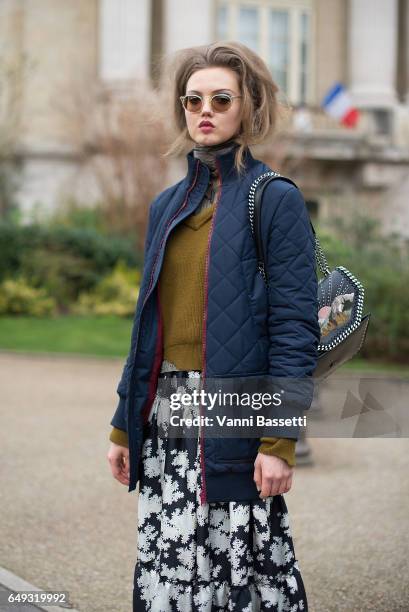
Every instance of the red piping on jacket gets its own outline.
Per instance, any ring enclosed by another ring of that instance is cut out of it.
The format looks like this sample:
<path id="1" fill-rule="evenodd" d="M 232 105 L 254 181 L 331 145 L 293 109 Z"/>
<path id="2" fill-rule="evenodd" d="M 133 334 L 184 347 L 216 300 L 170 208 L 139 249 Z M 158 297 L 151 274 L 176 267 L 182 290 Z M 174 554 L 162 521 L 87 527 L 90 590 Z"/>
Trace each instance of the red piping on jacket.
<path id="1" fill-rule="evenodd" d="M 159 292 L 157 292 L 158 324 L 158 333 L 155 348 L 154 362 L 149 380 L 148 397 L 142 409 L 143 420 L 147 420 L 155 395 L 157 387 L 158 376 L 161 364 L 163 343 L 163 322 L 159 299 Z M 169 226 L 175 218 L 183 209 L 187 205 L 188 198 L 197 181 L 199 166 L 199 159 L 196 165 L 196 172 L 192 183 L 188 189 L 186 196 L 182 204 L 172 217 L 167 222 L 163 236 L 158 248 L 152 268 L 149 284 L 145 298 L 141 308 L 141 312 L 140 316 L 142 316 L 142 312 L 150 293 L 159 253 L 166 236 Z M 137 349 L 137 341 L 136 339 L 135 356 Z M 139 329 L 138 334 L 139 337 Z"/>
<path id="2" fill-rule="evenodd" d="M 159 291 L 157 291 L 158 322 L 158 332 L 155 349 L 154 362 L 152 368 L 152 372 L 149 381 L 148 397 L 145 405 L 142 410 L 143 424 L 147 423 L 149 415 L 156 393 L 158 376 L 160 371 L 163 353 L 163 321 L 159 298 Z"/>
<path id="3" fill-rule="evenodd" d="M 206 354 L 206 327 L 208 310 L 208 274 L 210 250 L 210 245 L 213 232 L 214 224 L 222 188 L 222 181 L 220 169 L 218 161 L 216 159 L 216 166 L 218 171 L 219 185 L 218 195 L 216 200 L 214 213 L 212 217 L 210 230 L 208 237 L 205 270 L 205 301 L 202 336 L 202 381 L 201 388 L 204 388 L 204 383 L 206 371 L 206 362 L 205 358 Z M 200 461 L 202 473 L 202 488 L 200 498 L 201 505 L 206 504 L 206 493 L 205 470 L 203 451 L 203 431 L 201 426 L 200 428 Z"/>

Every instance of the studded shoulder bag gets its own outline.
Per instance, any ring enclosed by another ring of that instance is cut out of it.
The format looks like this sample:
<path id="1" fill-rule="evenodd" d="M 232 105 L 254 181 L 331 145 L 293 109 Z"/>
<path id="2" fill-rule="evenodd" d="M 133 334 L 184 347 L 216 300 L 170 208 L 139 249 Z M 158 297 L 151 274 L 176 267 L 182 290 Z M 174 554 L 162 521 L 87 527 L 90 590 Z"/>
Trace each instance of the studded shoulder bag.
<path id="1" fill-rule="evenodd" d="M 364 288 L 362 284 L 349 270 L 342 266 L 338 266 L 331 271 L 321 247 L 313 226 L 310 220 L 315 242 L 315 258 L 323 277 L 318 283 L 318 317 L 321 333 L 320 341 L 318 345 L 318 357 L 317 366 L 313 374 L 314 378 L 324 379 L 359 352 L 365 340 L 371 313 L 363 316 Z M 270 181 L 280 178 L 297 187 L 291 179 L 282 176 L 278 173 L 271 171 L 263 174 L 253 181 L 249 193 L 249 214 L 251 229 L 256 245 L 259 272 L 268 286 L 264 253 L 261 230 L 261 214 L 262 196 L 265 188 Z"/>

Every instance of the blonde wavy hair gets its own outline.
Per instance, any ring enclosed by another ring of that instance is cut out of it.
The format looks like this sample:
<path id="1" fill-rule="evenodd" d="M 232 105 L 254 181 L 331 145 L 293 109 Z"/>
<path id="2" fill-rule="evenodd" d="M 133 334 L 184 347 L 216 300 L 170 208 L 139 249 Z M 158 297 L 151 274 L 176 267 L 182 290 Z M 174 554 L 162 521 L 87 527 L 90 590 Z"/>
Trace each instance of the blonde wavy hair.
<path id="1" fill-rule="evenodd" d="M 240 145 L 237 149 L 235 159 L 235 166 L 239 174 L 244 168 L 243 156 L 247 146 L 261 143 L 273 135 L 277 123 L 278 107 L 277 93 L 279 88 L 274 81 L 264 61 L 254 52 L 246 46 L 237 42 L 215 42 L 208 45 L 198 46 L 179 50 L 170 60 L 166 59 L 161 72 L 171 83 L 169 89 L 172 97 L 171 101 L 177 134 L 164 156 L 170 156 L 180 154 L 186 150 L 187 146 L 193 145 L 185 122 L 185 112 L 180 102 L 180 96 L 185 95 L 187 82 L 192 74 L 198 70 L 210 67 L 224 67 L 233 70 L 237 75 L 242 98 L 241 103 L 241 130 L 234 140 Z M 162 86 L 166 86 L 162 78 Z"/>

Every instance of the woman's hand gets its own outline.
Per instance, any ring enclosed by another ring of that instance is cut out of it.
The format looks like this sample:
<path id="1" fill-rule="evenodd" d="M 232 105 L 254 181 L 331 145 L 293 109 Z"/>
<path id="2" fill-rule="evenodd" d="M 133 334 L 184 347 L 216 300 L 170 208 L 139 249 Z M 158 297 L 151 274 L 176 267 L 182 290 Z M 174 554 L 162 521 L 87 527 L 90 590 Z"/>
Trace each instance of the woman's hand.
<path id="1" fill-rule="evenodd" d="M 112 442 L 111 443 L 107 456 L 108 460 L 110 464 L 111 470 L 113 477 L 123 484 L 129 486 L 129 449 L 126 447 L 120 446 Z"/>
<path id="2" fill-rule="evenodd" d="M 254 473 L 254 478 L 257 488 L 260 492 L 260 497 L 263 498 L 288 492 L 292 485 L 292 480 L 294 468 L 289 466 L 285 460 L 273 455 L 272 456 L 262 453 L 258 453 L 254 464 L 255 468 Z"/>

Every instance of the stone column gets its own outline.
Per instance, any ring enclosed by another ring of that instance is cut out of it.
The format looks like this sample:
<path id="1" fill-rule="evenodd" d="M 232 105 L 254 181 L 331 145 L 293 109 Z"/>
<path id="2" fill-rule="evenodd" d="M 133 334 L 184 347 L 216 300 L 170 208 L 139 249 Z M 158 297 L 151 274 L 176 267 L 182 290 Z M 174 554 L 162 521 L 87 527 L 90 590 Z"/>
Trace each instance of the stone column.
<path id="1" fill-rule="evenodd" d="M 214 4 L 213 0 L 201 0 L 199 9 L 198 3 L 191 0 L 165 0 L 164 9 L 164 53 L 171 53 L 184 47 L 208 44 L 214 40 L 215 20 Z"/>
<path id="2" fill-rule="evenodd" d="M 106 81 L 125 80 L 137 78 L 149 78 L 150 68 L 150 0 L 100 0 L 99 7 L 99 73 L 101 78 Z"/>
<path id="3" fill-rule="evenodd" d="M 354 102 L 358 107 L 369 108 L 390 108 L 397 103 L 396 87 L 397 43 L 398 28 L 397 15 L 397 0 L 350 0 L 349 9 L 349 77 L 350 90 Z"/>
<path id="4" fill-rule="evenodd" d="M 403 0 L 404 2 L 403 12 L 404 18 L 404 26 L 405 30 L 404 43 L 405 47 L 404 49 L 405 57 L 404 68 L 406 76 L 406 87 L 407 87 L 406 91 L 405 100 L 407 105 L 409 105 L 409 0 Z"/>

